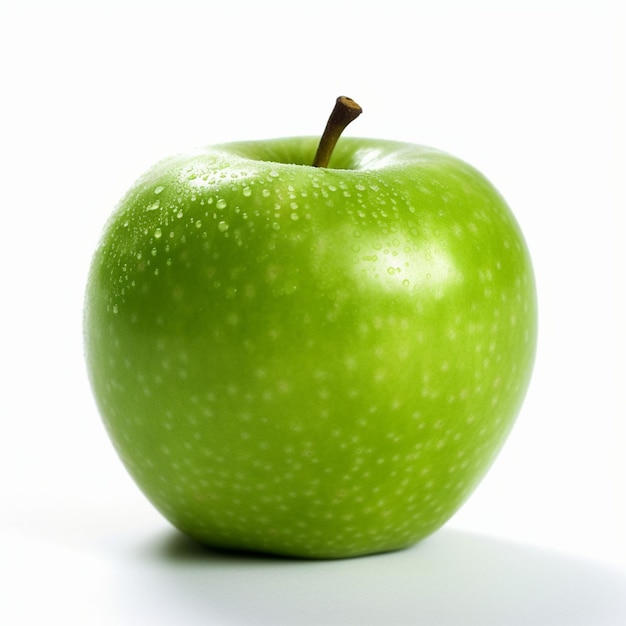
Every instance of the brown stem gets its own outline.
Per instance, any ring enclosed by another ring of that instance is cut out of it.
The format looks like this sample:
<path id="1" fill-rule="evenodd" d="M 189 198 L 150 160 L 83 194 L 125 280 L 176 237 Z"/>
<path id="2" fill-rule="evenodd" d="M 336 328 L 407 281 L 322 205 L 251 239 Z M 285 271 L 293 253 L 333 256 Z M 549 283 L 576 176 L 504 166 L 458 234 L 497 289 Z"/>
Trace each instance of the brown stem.
<path id="1" fill-rule="evenodd" d="M 328 120 L 326 127 L 322 136 L 313 162 L 313 166 L 318 167 L 328 167 L 329 162 L 333 151 L 339 138 L 346 127 L 363 112 L 361 108 L 354 100 L 344 96 L 340 96 L 337 100 L 334 108 Z"/>

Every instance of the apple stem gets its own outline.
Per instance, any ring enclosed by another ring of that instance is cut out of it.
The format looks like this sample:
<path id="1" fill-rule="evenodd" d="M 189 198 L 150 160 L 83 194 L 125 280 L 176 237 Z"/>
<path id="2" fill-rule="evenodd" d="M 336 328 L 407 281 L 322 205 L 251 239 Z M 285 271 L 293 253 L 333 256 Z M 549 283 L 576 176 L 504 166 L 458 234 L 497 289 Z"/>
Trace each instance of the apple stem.
<path id="1" fill-rule="evenodd" d="M 336 101 L 334 108 L 329 118 L 325 129 L 320 141 L 313 163 L 313 167 L 328 167 L 329 162 L 333 151 L 339 138 L 346 127 L 362 113 L 362 108 L 353 100 L 345 96 L 340 96 Z"/>

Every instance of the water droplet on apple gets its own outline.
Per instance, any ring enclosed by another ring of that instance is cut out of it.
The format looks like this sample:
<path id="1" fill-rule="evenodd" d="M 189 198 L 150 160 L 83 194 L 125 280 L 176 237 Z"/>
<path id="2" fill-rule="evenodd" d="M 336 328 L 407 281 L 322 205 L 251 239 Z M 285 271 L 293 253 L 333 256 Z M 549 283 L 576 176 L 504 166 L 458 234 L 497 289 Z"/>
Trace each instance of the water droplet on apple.
<path id="1" fill-rule="evenodd" d="M 196 220 L 195 225 L 195 227 L 199 229 L 200 227 L 201 229 L 202 224 L 201 220 Z"/>
<path id="2" fill-rule="evenodd" d="M 146 211 L 151 211 L 156 210 L 159 208 L 160 204 L 160 200 L 158 198 L 157 200 L 148 206 L 146 207 Z"/>
<path id="3" fill-rule="evenodd" d="M 164 186 L 160 185 L 154 189 L 154 193 L 157 195 L 161 193 L 164 189 Z"/>
<path id="4" fill-rule="evenodd" d="M 299 215 L 297 213 L 293 212 L 290 216 L 293 221 L 297 221 L 299 219 Z"/>
<path id="5" fill-rule="evenodd" d="M 266 198 L 270 196 L 270 190 L 266 188 L 262 190 L 262 196 Z"/>
<path id="6" fill-rule="evenodd" d="M 225 232 L 228 230 L 229 226 L 225 221 L 220 221 L 218 225 L 218 230 L 221 232 Z"/>
<path id="7" fill-rule="evenodd" d="M 181 208 L 177 213 L 177 218 L 182 218 L 184 214 L 183 210 Z"/>
<path id="8" fill-rule="evenodd" d="M 156 239 L 160 239 L 162 235 L 162 232 L 160 228 L 157 228 L 154 232 L 154 238 Z"/>
<path id="9" fill-rule="evenodd" d="M 216 203 L 216 208 L 222 210 L 226 208 L 227 207 L 227 203 L 225 199 L 219 199 Z"/>
<path id="10" fill-rule="evenodd" d="M 246 197 L 250 197 L 252 193 L 252 191 L 250 187 L 244 187 L 243 190 L 243 195 Z"/>

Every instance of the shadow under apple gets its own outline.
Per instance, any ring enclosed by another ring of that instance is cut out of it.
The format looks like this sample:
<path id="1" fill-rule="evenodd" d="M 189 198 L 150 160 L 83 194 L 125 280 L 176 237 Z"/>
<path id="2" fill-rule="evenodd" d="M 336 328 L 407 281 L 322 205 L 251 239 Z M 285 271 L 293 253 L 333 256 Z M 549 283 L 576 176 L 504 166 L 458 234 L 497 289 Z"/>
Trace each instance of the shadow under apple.
<path id="1" fill-rule="evenodd" d="M 626 623 L 626 575 L 602 565 L 539 549 L 445 528 L 409 550 L 358 558 L 329 561 L 316 561 L 213 550 L 200 545 L 172 530 L 125 556 L 123 569 L 115 577 L 114 601 L 129 624 L 198 624 L 298 626 L 356 625 L 517 626 L 615 626 Z"/>

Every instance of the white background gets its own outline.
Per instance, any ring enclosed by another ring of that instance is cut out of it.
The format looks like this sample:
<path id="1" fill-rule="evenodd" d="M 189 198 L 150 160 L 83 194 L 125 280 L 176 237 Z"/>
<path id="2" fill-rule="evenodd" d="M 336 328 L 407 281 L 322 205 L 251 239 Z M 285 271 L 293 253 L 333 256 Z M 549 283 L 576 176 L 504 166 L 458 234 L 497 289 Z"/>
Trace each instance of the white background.
<path id="1" fill-rule="evenodd" d="M 626 570 L 626 372 L 624 215 L 626 23 L 616 1 L 453 2 L 337 1 L 294 2 L 264 1 L 41 3 L 5 1 L 0 9 L 0 357 L 2 361 L 0 460 L 0 571 L 11 583 L 0 587 L 0 621 L 7 624 L 36 623 L 40 611 L 47 624 L 236 623 L 238 606 L 250 606 L 259 622 L 281 604 L 267 581 L 276 580 L 292 593 L 280 610 L 287 624 L 294 596 L 311 607 L 330 606 L 337 623 L 349 623 L 344 598 L 378 604 L 363 615 L 382 615 L 400 605 L 397 588 L 353 596 L 336 591 L 375 568 L 408 585 L 419 559 L 432 565 L 420 607 L 407 606 L 395 623 L 422 622 L 457 602 L 478 611 L 471 598 L 485 594 L 480 623 L 521 624 L 531 603 L 539 624 L 542 607 L 519 596 L 503 596 L 502 578 L 536 591 L 542 574 L 568 572 L 560 589 L 570 598 L 609 566 Z M 212 598 L 202 592 L 203 561 L 188 553 L 127 477 L 105 434 L 93 403 L 83 364 L 81 326 L 83 290 L 90 259 L 107 216 L 134 179 L 160 157 L 201 145 L 234 140 L 320 133 L 336 95 L 353 96 L 366 110 L 346 134 L 383 137 L 436 146 L 481 168 L 507 198 L 524 231 L 534 261 L 540 301 L 540 339 L 533 382 L 516 427 L 489 475 L 447 528 L 423 547 L 393 556 L 338 563 L 321 570 L 299 564 L 301 587 L 280 563 L 213 559 Z M 335 596 L 307 596 L 307 589 L 320 589 L 319 571 L 333 580 Z M 472 564 L 483 560 L 492 577 L 479 589 Z M 560 619 L 558 590 L 549 623 L 586 623 Z M 582 576 L 568 585 L 574 571 L 562 558 L 576 558 Z M 256 565 L 268 569 L 263 588 L 253 578 Z M 453 591 L 433 591 L 438 583 Z"/>

